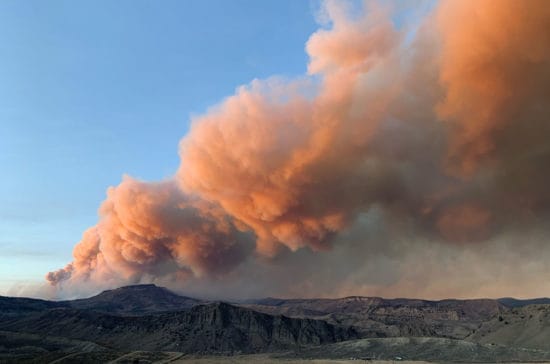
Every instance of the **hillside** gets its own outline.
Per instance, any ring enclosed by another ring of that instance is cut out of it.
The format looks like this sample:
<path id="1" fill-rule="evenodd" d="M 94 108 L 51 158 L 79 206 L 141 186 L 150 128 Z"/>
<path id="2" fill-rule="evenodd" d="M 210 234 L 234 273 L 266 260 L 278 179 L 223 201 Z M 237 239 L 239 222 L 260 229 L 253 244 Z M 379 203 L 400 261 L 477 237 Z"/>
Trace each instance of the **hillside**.
<path id="1" fill-rule="evenodd" d="M 35 334 L 94 342 L 102 346 L 122 350 L 176 351 L 189 352 L 259 352 L 292 348 L 303 345 L 318 345 L 356 338 L 358 334 L 351 328 L 342 328 L 318 320 L 290 318 L 265 314 L 223 303 L 215 303 L 206 305 L 199 305 L 189 310 L 153 315 L 134 317 L 109 315 L 95 311 L 57 308 L 0 323 L 0 328 L 5 331 Z"/>
<path id="2" fill-rule="evenodd" d="M 199 304 L 203 301 L 188 297 L 178 295 L 167 289 L 162 287 L 158 287 L 153 284 L 139 285 L 127 286 L 111 290 L 104 291 L 98 295 L 88 298 L 69 301 L 61 302 L 69 307 L 80 309 L 88 309 L 113 314 L 135 315 L 140 314 L 170 311 L 174 311 L 187 309 Z"/>
<path id="3" fill-rule="evenodd" d="M 500 298 L 499 297 L 498 302 L 508 307 L 514 308 L 517 307 L 521 307 L 529 305 L 540 304 L 550 304 L 550 298 L 545 298 L 547 297 L 542 298 L 526 299 L 517 299 L 509 297 L 504 297 L 506 298 Z"/>
<path id="4" fill-rule="evenodd" d="M 503 345 L 537 349 L 550 349 L 550 305 L 527 305 L 529 306 L 518 307 L 504 313 L 485 322 L 471 335 L 466 339 L 481 343 L 493 343 Z"/>
<path id="5" fill-rule="evenodd" d="M 353 340 L 317 347 L 306 348 L 298 353 L 285 354 L 284 358 L 302 358 L 315 359 L 319 358 L 338 359 L 346 359 L 350 358 L 371 360 L 375 359 L 386 360 L 402 360 L 444 362 L 496 362 L 533 361 L 550 360 L 550 351 L 545 351 L 488 344 L 480 344 L 462 340 L 428 337 L 399 337 L 395 338 L 382 338 Z"/>
<path id="6" fill-rule="evenodd" d="M 203 355 L 270 353 L 290 358 L 329 358 L 370 357 L 391 359 L 393 354 L 416 360 L 474 361 L 521 360 L 527 361 L 549 359 L 550 339 L 550 305 L 530 303 L 543 300 L 490 299 L 433 301 L 414 299 L 387 299 L 376 297 L 348 297 L 336 299 L 286 299 L 268 298 L 237 303 L 209 302 L 179 295 L 164 288 L 153 285 L 136 285 L 105 291 L 90 298 L 57 302 L 24 298 L 0 297 L 0 362 L 46 362 L 68 355 L 78 361 L 99 362 L 138 351 L 146 358 L 170 358 L 175 353 Z"/>
<path id="7" fill-rule="evenodd" d="M 495 300 L 451 300 L 433 301 L 413 299 L 385 299 L 377 297 L 359 297 L 355 296 L 337 299 L 275 299 L 271 298 L 247 302 L 244 306 L 263 312 L 273 314 L 282 314 L 291 317 L 305 317 L 322 319 L 335 324 L 356 326 L 364 337 L 432 336 L 462 339 L 470 335 L 482 322 L 510 309 Z"/>
<path id="8" fill-rule="evenodd" d="M 49 301 L 37 299 L 14 297 L 8 297 L 0 296 L 0 320 L 27 315 L 33 313 L 60 307 L 69 307 L 68 303 Z"/>

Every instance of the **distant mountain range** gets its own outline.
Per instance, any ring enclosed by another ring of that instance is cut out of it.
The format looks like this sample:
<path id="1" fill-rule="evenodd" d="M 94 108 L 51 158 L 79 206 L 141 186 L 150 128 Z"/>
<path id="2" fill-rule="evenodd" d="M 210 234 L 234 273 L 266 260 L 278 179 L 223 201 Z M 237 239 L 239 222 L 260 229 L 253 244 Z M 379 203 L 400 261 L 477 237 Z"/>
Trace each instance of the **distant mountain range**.
<path id="1" fill-rule="evenodd" d="M 550 298 L 519 300 L 513 298 L 433 301 L 414 299 L 386 299 L 375 297 L 349 297 L 337 299 L 285 299 L 269 298 L 239 302 L 212 302 L 178 295 L 165 288 L 149 285 L 136 285 L 105 291 L 91 298 L 57 302 L 26 298 L 0 297 L 0 362 L 55 360 L 68 352 L 101 353 L 140 351 L 235 355 L 239 353 L 276 353 L 289 356 L 330 357 L 369 356 L 384 357 L 385 345 L 390 358 L 396 347 L 410 358 L 429 360 L 439 359 L 444 360 L 456 359 L 444 356 L 453 348 L 457 353 L 457 360 L 498 360 L 504 358 L 518 360 L 542 360 L 550 358 Z M 414 353 L 423 353 L 420 357 L 414 357 Z"/>

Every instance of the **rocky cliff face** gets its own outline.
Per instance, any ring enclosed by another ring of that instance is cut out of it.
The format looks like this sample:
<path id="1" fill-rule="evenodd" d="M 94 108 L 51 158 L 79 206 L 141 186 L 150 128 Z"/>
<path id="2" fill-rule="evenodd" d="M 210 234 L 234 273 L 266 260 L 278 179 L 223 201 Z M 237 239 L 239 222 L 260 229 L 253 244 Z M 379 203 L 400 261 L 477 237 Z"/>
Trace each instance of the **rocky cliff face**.
<path id="1" fill-rule="evenodd" d="M 178 351 L 194 353 L 230 352 L 262 352 L 294 348 L 301 346 L 323 344 L 358 338 L 356 330 L 335 326 L 323 321 L 308 319 L 297 319 L 261 313 L 224 303 L 215 303 L 197 306 L 189 310 L 149 316 L 130 317 L 126 316 L 115 316 L 87 310 L 78 310 L 67 308 L 58 308 L 7 321 L 0 325 L 2 330 L 68 338 L 89 341 L 107 347 L 124 350 Z"/>
<path id="2" fill-rule="evenodd" d="M 210 336 L 209 345 L 218 346 L 226 342 L 240 342 L 234 348 L 244 347 L 253 348 L 253 351 L 260 351 L 264 348 L 287 348 L 306 345 L 317 345 L 342 341 L 359 337 L 353 328 L 336 326 L 320 320 L 291 318 L 279 315 L 269 315 L 223 303 L 216 303 L 210 305 L 200 306 L 193 309 L 186 315 L 179 317 L 182 326 L 191 327 L 195 334 Z M 195 346 L 204 346 L 202 342 L 196 342 Z"/>
<path id="3" fill-rule="evenodd" d="M 290 317 L 313 318 L 325 320 L 330 323 L 341 325 L 354 325 L 364 337 L 430 336 L 456 338 L 464 338 L 471 334 L 481 323 L 509 310 L 509 308 L 495 300 L 486 299 L 474 300 L 451 300 L 433 301 L 413 299 L 386 299 L 375 297 L 348 297 L 337 299 L 265 299 L 247 302 L 244 306 L 263 312 L 273 314 L 282 314 Z"/>

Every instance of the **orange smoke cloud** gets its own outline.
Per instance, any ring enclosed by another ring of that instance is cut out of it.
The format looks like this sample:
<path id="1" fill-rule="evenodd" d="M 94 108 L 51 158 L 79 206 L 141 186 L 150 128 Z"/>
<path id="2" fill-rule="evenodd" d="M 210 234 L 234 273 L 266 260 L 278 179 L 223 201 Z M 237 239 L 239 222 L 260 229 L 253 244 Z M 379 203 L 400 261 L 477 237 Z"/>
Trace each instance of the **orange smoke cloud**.
<path id="1" fill-rule="evenodd" d="M 360 207 L 369 206 L 377 197 L 378 182 L 374 180 L 377 167 L 361 166 L 368 159 L 364 147 L 371 138 L 394 92 L 391 83 L 375 90 L 365 87 L 368 80 L 360 80 L 370 69 L 386 77 L 393 65 L 392 49 L 397 48 L 399 36 L 388 19 L 378 8 L 352 23 L 334 3 L 326 8 L 334 24 L 334 29 L 320 31 L 312 35 L 307 45 L 312 61 L 309 66 L 310 72 L 322 74 L 323 81 L 312 101 L 294 93 L 295 85 L 275 83 L 264 85 L 257 83 L 248 88 L 241 88 L 237 94 L 224 102 L 220 108 L 195 121 L 189 135 L 182 141 L 180 153 L 182 163 L 178 175 L 182 188 L 221 205 L 228 213 L 254 230 L 258 238 L 258 248 L 263 254 L 274 254 L 280 244 L 294 250 L 307 245 L 315 250 L 326 248 L 328 239 L 347 225 Z M 363 201 L 357 199 L 357 181 L 365 182 Z M 282 101 L 277 100 L 276 95 L 286 95 Z"/>
<path id="2" fill-rule="evenodd" d="M 196 275 L 223 273 L 242 260 L 247 254 L 246 243 L 250 238 L 236 229 L 230 218 L 216 206 L 190 196 L 183 195 L 173 182 L 150 183 L 140 182 L 127 177 L 120 185 L 109 189 L 107 198 L 99 210 L 100 220 L 98 224 L 84 233 L 82 240 L 74 249 L 74 261 L 63 269 L 48 274 L 47 279 L 53 283 L 68 279 L 98 281 L 111 279 L 115 277 L 124 281 L 139 282 L 141 277 L 172 274 L 188 271 Z"/>
<path id="3" fill-rule="evenodd" d="M 439 230 L 444 237 L 450 241 L 467 242 L 474 242 L 486 240 L 489 235 L 489 227 L 491 219 L 491 214 L 487 210 L 475 205 L 464 204 L 459 206 L 449 208 L 440 216 L 437 223 Z"/>
<path id="4" fill-rule="evenodd" d="M 550 3 L 546 1 L 485 0 L 477 1 L 442 1 L 421 23 L 411 40 L 410 28 L 395 28 L 390 10 L 372 2 L 365 6 L 363 15 L 352 14 L 341 2 L 327 2 L 324 9 L 332 27 L 315 32 L 305 46 L 310 57 L 308 71 L 320 82 L 270 80 L 253 82 L 196 120 L 180 144 L 181 165 L 172 181 L 148 183 L 126 178 L 119 186 L 109 189 L 107 198 L 100 209 L 100 222 L 86 232 L 74 251 L 74 260 L 65 268 L 47 275 L 50 282 L 138 282 L 156 277 L 215 277 L 235 271 L 245 262 L 264 262 L 256 257 L 286 257 L 290 251 L 329 250 L 336 240 L 344 240 L 349 227 L 362 221 L 359 217 L 377 210 L 394 229 L 394 238 L 406 226 L 414 226 L 415 236 L 446 243 L 485 242 L 515 224 L 537 224 L 550 210 L 550 173 L 543 168 L 550 164 L 550 103 Z M 367 230 L 364 245 L 356 254 L 370 255 L 372 241 Z"/>
<path id="5" fill-rule="evenodd" d="M 497 134 L 512 124 L 530 122 L 519 116 L 530 108 L 537 107 L 541 97 L 548 97 L 547 84 L 543 84 L 542 95 L 535 95 L 541 75 L 547 82 L 550 56 L 550 5 L 546 0 L 520 1 L 483 0 L 474 3 L 467 1 L 446 1 L 441 3 L 437 18 L 437 28 L 442 35 L 440 80 L 446 89 L 446 97 L 438 106 L 440 117 L 450 121 L 454 129 L 448 154 L 449 170 L 460 175 L 471 176 L 485 162 L 495 157 L 498 140 Z"/>

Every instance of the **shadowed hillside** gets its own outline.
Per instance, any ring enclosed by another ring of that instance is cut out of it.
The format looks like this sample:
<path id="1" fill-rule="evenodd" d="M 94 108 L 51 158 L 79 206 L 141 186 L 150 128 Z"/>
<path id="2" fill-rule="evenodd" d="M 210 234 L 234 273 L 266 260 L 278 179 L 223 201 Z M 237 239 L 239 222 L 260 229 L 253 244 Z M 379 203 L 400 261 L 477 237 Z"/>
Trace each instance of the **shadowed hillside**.
<path id="1" fill-rule="evenodd" d="M 0 361 L 45 362 L 69 355 L 79 361 L 100 361 L 120 357 L 135 351 L 144 357 L 172 358 L 172 354 L 147 354 L 155 352 L 228 355 L 259 353 L 277 353 L 287 358 L 327 358 L 370 357 L 390 359 L 397 354 L 416 360 L 492 361 L 497 360 L 541 360 L 550 358 L 548 353 L 550 338 L 550 305 L 530 303 L 538 300 L 492 299 L 434 301 L 415 299 L 385 299 L 377 297 L 349 297 L 337 299 L 281 299 L 271 298 L 244 301 L 238 304 L 219 302 L 207 302 L 183 296 L 154 285 L 136 285 L 106 291 L 90 298 L 59 302 L 22 298 L 0 297 Z"/>
<path id="2" fill-rule="evenodd" d="M 89 309 L 114 314 L 125 314 L 132 315 L 146 313 L 181 310 L 187 309 L 202 302 L 196 299 L 178 295 L 167 289 L 162 287 L 158 287 L 153 284 L 139 285 L 127 286 L 112 290 L 108 290 L 90 298 L 73 300 L 64 302 L 71 307 L 79 309 Z"/>
<path id="3" fill-rule="evenodd" d="M 304 345 L 317 345 L 357 338 L 358 334 L 351 328 L 338 327 L 322 321 L 309 319 L 294 319 L 282 316 L 270 315 L 224 303 L 214 303 L 194 307 L 189 310 L 135 317 L 110 315 L 90 310 L 80 310 L 69 308 L 57 308 L 5 321 L 0 326 L 2 330 L 89 341 L 107 347 L 122 350 L 178 351 L 189 352 L 261 352 L 292 348 Z"/>
<path id="4" fill-rule="evenodd" d="M 510 309 L 495 300 L 486 299 L 478 300 L 451 300 L 433 301 L 413 299 L 385 299 L 377 297 L 347 297 L 339 299 L 291 299 L 287 300 L 270 298 L 253 301 L 249 301 L 245 306 L 263 312 L 274 314 L 282 314 L 292 317 L 306 317 L 322 319 L 335 324 L 346 325 L 352 325 L 358 328 L 364 337 L 430 336 L 457 338 L 464 338 L 468 336 L 484 321 Z"/>

